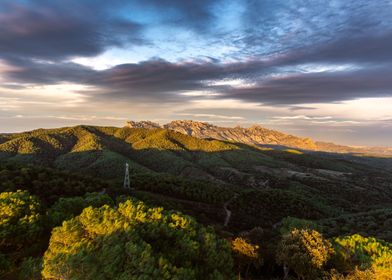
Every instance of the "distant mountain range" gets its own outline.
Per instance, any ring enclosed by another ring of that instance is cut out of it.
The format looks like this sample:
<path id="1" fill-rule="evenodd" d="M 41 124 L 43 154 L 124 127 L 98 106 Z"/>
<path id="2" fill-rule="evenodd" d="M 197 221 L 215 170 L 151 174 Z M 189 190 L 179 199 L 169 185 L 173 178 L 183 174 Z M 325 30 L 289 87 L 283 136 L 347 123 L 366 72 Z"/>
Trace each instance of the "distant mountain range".
<path id="1" fill-rule="evenodd" d="M 328 142 L 314 141 L 309 138 L 304 138 L 291 135 L 265 128 L 259 125 L 254 125 L 248 128 L 240 127 L 221 127 L 208 123 L 189 120 L 177 120 L 164 125 L 148 121 L 142 121 L 138 122 L 132 121 L 127 122 L 127 126 L 131 128 L 144 128 L 148 129 L 159 128 L 164 128 L 172 130 L 191 136 L 204 139 L 209 138 L 220 140 L 237 142 L 246 144 L 261 145 L 269 145 L 289 147 L 303 150 L 339 153 L 346 153 L 363 155 L 386 156 L 392 156 L 392 147 L 356 147 L 340 145 Z"/>

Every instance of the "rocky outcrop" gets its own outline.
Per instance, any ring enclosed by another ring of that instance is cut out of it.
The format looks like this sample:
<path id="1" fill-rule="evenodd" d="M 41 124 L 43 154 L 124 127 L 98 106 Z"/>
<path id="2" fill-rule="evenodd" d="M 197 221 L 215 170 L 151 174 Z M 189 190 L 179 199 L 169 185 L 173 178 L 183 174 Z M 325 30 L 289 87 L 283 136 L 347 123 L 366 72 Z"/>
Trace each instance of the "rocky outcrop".
<path id="1" fill-rule="evenodd" d="M 157 123 L 146 121 L 137 122 L 131 121 L 127 122 L 127 126 L 133 128 L 144 128 L 148 129 L 163 128 L 173 130 L 191 136 L 199 138 L 211 138 L 226 141 L 232 141 L 246 144 L 261 145 L 270 145 L 288 147 L 297 149 L 328 152 L 339 153 L 362 154 L 367 154 L 388 156 L 392 155 L 392 148 L 378 147 L 355 147 L 339 145 L 333 143 L 321 142 L 316 142 L 309 138 L 304 138 L 291 135 L 265 128 L 259 125 L 254 125 L 248 128 L 240 127 L 219 127 L 210 123 L 187 120 L 177 120 L 161 126 Z"/>
<path id="2" fill-rule="evenodd" d="M 126 124 L 127 127 L 132 128 L 144 128 L 148 129 L 161 128 L 161 126 L 157 123 L 149 121 L 142 121 L 138 122 L 134 121 L 128 121 Z"/>
<path id="3" fill-rule="evenodd" d="M 302 149 L 315 150 L 316 146 L 312 139 L 306 138 L 302 138 L 286 134 L 276 131 L 268 129 L 258 125 L 255 125 L 248 128 L 239 127 L 239 126 L 233 128 L 227 127 L 219 127 L 205 122 L 185 121 L 174 121 L 162 126 L 165 128 L 173 130 L 192 136 L 199 138 L 212 138 L 220 140 L 226 140 L 249 144 L 279 145 L 284 146 Z"/>
<path id="4" fill-rule="evenodd" d="M 238 127 L 220 127 L 204 122 L 200 122 L 189 120 L 176 120 L 162 126 L 156 123 L 148 121 L 143 121 L 137 122 L 131 121 L 127 122 L 127 126 L 131 128 L 145 128 L 147 129 L 162 128 L 173 130 L 187 135 L 199 138 L 211 138 L 219 140 L 238 142 L 248 144 L 263 145 L 278 145 L 301 149 L 313 150 L 317 149 L 315 144 L 310 138 L 302 138 L 286 134 L 276 131 L 264 128 L 264 127 L 257 125 L 248 128 Z"/>

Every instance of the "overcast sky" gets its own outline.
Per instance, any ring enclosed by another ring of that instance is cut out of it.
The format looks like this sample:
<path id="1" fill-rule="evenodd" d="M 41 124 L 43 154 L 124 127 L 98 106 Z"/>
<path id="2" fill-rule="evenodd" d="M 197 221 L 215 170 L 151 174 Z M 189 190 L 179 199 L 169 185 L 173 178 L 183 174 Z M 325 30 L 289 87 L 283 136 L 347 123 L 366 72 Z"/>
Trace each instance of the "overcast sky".
<path id="1" fill-rule="evenodd" d="M 122 126 L 126 120 L 150 120 L 163 123 L 176 119 L 191 119 L 211 122 L 222 126 L 247 125 L 259 123 L 267 127 L 298 135 L 345 144 L 392 146 L 392 0 L 365 1 L 357 0 L 312 1 L 298 0 L 221 1 L 205 0 L 190 1 L 152 0 L 141 1 L 119 0 L 0 0 L 0 133 L 81 124 Z"/>

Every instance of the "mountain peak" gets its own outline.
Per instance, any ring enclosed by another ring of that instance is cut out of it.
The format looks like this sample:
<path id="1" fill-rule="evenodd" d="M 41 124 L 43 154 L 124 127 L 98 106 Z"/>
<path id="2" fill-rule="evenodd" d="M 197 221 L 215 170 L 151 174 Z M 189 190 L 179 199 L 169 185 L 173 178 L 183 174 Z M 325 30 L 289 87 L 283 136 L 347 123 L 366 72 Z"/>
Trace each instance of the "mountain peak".
<path id="1" fill-rule="evenodd" d="M 239 143 L 262 145 L 277 145 L 290 147 L 309 150 L 316 150 L 317 147 L 313 140 L 294 136 L 265 128 L 258 124 L 255 124 L 248 128 L 244 128 L 240 126 L 234 127 L 220 127 L 207 122 L 203 122 L 190 120 L 175 120 L 162 126 L 157 123 L 149 121 L 142 121 L 138 122 L 132 121 L 127 122 L 127 127 L 134 128 L 143 128 L 148 129 L 163 128 L 179 132 L 191 136 L 199 138 L 211 138 L 219 140 L 241 142 Z"/>
<path id="2" fill-rule="evenodd" d="M 176 120 L 164 125 L 165 128 L 170 129 L 181 127 L 186 128 L 199 129 L 216 128 L 217 126 L 207 122 L 196 121 L 190 120 Z"/>
<path id="3" fill-rule="evenodd" d="M 161 128 L 160 124 L 154 122 L 148 121 L 127 121 L 126 126 L 126 127 L 133 128 L 143 128 L 148 129 Z"/>
<path id="4" fill-rule="evenodd" d="M 377 147 L 354 147 L 339 145 L 333 143 L 321 142 L 316 142 L 310 138 L 299 137 L 274 130 L 266 128 L 259 124 L 254 124 L 247 128 L 239 126 L 233 127 L 222 127 L 206 122 L 187 120 L 175 120 L 163 125 L 149 121 L 142 121 L 138 122 L 132 121 L 127 122 L 127 127 L 134 128 L 140 128 L 151 129 L 162 128 L 172 130 L 184 134 L 202 139 L 209 138 L 225 141 L 232 141 L 246 144 L 261 145 L 271 145 L 282 146 L 299 149 L 306 150 L 340 153 L 366 154 L 383 155 L 387 156 L 392 154 L 392 149 Z"/>

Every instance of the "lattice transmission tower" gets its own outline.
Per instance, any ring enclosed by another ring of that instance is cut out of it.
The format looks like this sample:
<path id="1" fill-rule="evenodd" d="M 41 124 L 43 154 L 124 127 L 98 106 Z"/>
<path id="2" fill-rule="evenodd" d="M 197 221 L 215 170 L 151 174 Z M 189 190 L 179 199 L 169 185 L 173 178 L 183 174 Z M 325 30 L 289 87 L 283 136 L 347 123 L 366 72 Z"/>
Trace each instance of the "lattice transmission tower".
<path id="1" fill-rule="evenodd" d="M 126 189 L 131 189 L 130 184 L 129 169 L 129 165 L 127 162 L 125 165 L 125 171 L 124 182 L 123 187 Z"/>

